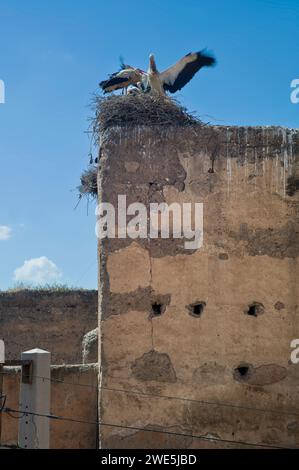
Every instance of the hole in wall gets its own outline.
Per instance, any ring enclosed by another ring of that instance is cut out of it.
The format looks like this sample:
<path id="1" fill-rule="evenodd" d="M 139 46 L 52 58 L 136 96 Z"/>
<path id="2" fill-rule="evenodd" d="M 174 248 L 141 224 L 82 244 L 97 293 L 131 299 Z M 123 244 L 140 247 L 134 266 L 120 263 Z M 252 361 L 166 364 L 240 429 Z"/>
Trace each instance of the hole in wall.
<path id="1" fill-rule="evenodd" d="M 237 370 L 240 376 L 244 377 L 248 374 L 249 368 L 248 366 L 241 366 L 237 368 Z"/>
<path id="2" fill-rule="evenodd" d="M 193 306 L 193 315 L 196 316 L 200 316 L 202 313 L 204 309 L 204 305 L 201 303 L 202 304 L 197 304 Z"/>
<path id="3" fill-rule="evenodd" d="M 263 304 L 256 302 L 252 302 L 254 303 L 250 304 L 245 312 L 247 315 L 256 317 L 264 313 L 264 308 Z"/>
<path id="4" fill-rule="evenodd" d="M 162 315 L 166 312 L 166 310 L 170 303 L 171 299 L 171 298 L 170 294 L 159 295 L 151 294 L 149 302 L 150 302 L 149 307 L 148 305 L 149 311 L 149 317 L 158 317 Z"/>
<path id="5" fill-rule="evenodd" d="M 197 317 L 197 318 L 201 316 L 203 312 L 206 305 L 207 304 L 203 301 L 199 301 L 187 306 L 187 307 L 191 316 Z"/>
<path id="6" fill-rule="evenodd" d="M 250 364 L 243 363 L 234 369 L 234 376 L 235 380 L 240 381 L 246 381 L 252 376 L 253 366 Z"/>
<path id="7" fill-rule="evenodd" d="M 153 303 L 152 306 L 152 316 L 158 316 L 162 315 L 163 311 L 164 311 L 163 309 L 163 305 L 159 303 Z"/>

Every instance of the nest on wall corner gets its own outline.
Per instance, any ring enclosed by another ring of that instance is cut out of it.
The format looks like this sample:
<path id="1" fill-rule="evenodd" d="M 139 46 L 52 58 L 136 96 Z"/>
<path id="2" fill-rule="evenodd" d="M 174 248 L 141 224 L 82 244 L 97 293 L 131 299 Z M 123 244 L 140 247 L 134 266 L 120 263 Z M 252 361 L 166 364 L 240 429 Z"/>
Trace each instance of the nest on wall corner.
<path id="1" fill-rule="evenodd" d="M 92 166 L 87 170 L 85 170 L 82 174 L 80 178 L 80 184 L 78 188 L 79 194 L 79 199 L 80 199 L 85 196 L 87 197 L 91 196 L 92 198 L 96 198 L 97 196 L 98 191 L 97 186 L 97 166 Z"/>
<path id="2" fill-rule="evenodd" d="M 105 97 L 95 94 L 92 101 L 92 107 L 94 114 L 90 121 L 90 130 L 92 143 L 98 147 L 100 144 L 100 133 L 114 126 L 128 127 L 139 126 L 176 126 L 180 127 L 197 126 L 203 122 L 192 113 L 188 113 L 186 109 L 176 100 L 167 96 L 157 96 L 146 93 L 142 93 L 134 95 L 112 95 Z M 93 198 L 97 198 L 97 166 L 92 166 L 83 172 L 80 179 L 81 183 L 78 188 L 80 200 L 84 196 Z"/>
<path id="3" fill-rule="evenodd" d="M 126 127 L 139 125 L 146 126 L 175 126 L 186 127 L 201 124 L 201 121 L 192 113 L 188 113 L 186 108 L 184 107 L 176 100 L 167 96 L 157 96 L 146 93 L 131 95 L 111 95 L 108 97 L 103 97 L 98 95 L 94 95 L 93 100 L 94 117 L 91 121 L 92 132 L 95 143 L 99 142 L 100 133 L 113 126 L 121 126 Z"/>

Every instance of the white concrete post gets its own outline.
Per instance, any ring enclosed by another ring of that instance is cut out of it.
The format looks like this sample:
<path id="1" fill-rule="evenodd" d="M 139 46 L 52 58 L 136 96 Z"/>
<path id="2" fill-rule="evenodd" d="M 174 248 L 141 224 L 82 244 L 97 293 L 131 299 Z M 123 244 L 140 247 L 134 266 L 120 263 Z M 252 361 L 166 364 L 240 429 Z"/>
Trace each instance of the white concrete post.
<path id="1" fill-rule="evenodd" d="M 21 380 L 20 401 L 20 411 L 28 411 L 28 413 L 36 413 L 46 415 L 50 415 L 50 387 L 51 389 L 50 374 L 51 354 L 47 351 L 39 349 L 34 349 L 22 353 L 21 360 L 29 360 L 33 361 L 33 367 L 30 375 L 24 375 L 24 380 Z M 19 421 L 19 447 L 29 449 L 48 449 L 50 444 L 50 419 L 45 417 L 32 415 L 28 414 L 24 414 Z M 29 379 L 31 374 L 31 381 Z"/>

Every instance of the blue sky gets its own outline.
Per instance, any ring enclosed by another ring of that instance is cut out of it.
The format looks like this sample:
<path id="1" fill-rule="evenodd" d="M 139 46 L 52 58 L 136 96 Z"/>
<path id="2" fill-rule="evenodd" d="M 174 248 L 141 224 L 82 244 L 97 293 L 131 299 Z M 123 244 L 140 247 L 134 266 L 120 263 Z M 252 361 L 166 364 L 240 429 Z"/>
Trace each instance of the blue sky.
<path id="1" fill-rule="evenodd" d="M 88 288 L 97 288 L 96 239 L 94 229 L 94 206 L 90 204 L 88 216 L 86 202 L 82 202 L 76 210 L 76 190 L 82 170 L 88 165 L 89 140 L 85 132 L 88 126 L 90 96 L 96 89 L 99 81 L 118 68 L 118 55 L 123 55 L 126 62 L 147 69 L 149 52 L 154 52 L 158 67 L 162 70 L 188 52 L 207 48 L 213 51 L 218 61 L 217 68 L 202 71 L 177 96 L 191 111 L 195 110 L 202 119 L 219 124 L 298 126 L 299 104 L 295 105 L 290 102 L 290 82 L 299 76 L 299 5 L 298 0 L 213 0 L 140 0 L 136 2 L 89 0 L 0 0 L 0 80 L 4 80 L 6 91 L 6 103 L 0 106 L 0 289 L 11 287 L 15 281 L 27 275 L 42 282 L 58 280 L 63 283 Z"/>

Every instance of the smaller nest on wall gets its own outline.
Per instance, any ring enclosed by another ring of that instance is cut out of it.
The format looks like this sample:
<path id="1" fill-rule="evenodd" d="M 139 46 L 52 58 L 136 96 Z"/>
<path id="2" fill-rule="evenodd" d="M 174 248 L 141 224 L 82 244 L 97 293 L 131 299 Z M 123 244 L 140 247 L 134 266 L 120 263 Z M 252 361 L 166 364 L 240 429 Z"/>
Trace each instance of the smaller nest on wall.
<path id="1" fill-rule="evenodd" d="M 158 126 L 170 125 L 175 126 L 188 126 L 197 125 L 202 122 L 192 114 L 188 113 L 186 109 L 177 101 L 172 98 L 161 96 L 155 96 L 148 93 L 141 93 L 134 95 L 113 95 L 106 97 L 95 95 L 93 101 L 93 107 L 95 112 L 95 116 L 91 121 L 91 125 L 94 142 L 98 144 L 99 140 L 100 132 L 114 126 L 132 126 L 136 125 L 151 126 L 155 125 Z"/>
<path id="2" fill-rule="evenodd" d="M 97 196 L 97 167 L 93 166 L 87 170 L 82 173 L 80 180 L 81 184 L 78 188 L 79 192 L 79 198 L 82 198 L 84 196 L 91 196 L 94 198 L 98 197 Z"/>

